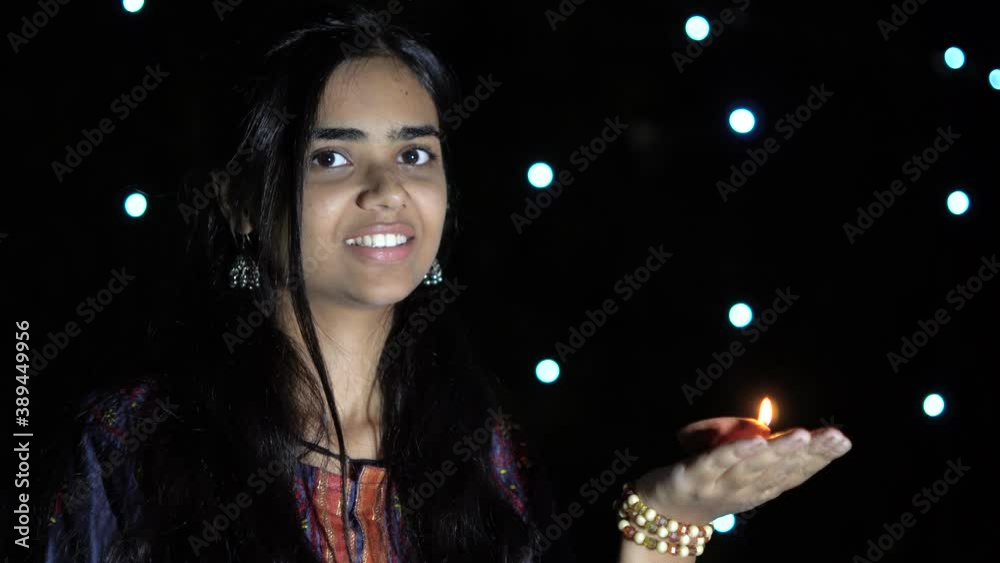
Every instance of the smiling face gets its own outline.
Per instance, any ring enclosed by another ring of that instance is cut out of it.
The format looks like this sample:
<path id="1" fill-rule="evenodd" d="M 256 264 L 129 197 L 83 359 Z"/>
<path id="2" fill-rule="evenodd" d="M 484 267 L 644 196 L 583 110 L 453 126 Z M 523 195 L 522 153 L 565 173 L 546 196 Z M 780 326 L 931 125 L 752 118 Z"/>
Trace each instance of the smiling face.
<path id="1" fill-rule="evenodd" d="M 401 301 L 418 286 L 436 256 L 441 239 L 447 203 L 446 180 L 442 161 L 437 109 L 430 95 L 406 66 L 393 58 L 377 57 L 343 63 L 328 79 L 319 104 L 314 133 L 306 153 L 307 169 L 304 182 L 302 227 L 305 285 L 310 301 L 327 301 L 351 306 L 382 307 Z"/>

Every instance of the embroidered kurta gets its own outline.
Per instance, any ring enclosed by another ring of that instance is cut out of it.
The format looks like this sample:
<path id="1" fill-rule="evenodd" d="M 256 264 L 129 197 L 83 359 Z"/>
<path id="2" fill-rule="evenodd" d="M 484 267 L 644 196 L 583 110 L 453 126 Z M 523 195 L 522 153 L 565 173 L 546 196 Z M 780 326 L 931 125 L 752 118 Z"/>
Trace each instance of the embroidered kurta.
<path id="1" fill-rule="evenodd" d="M 141 441 L 141 432 L 149 433 L 173 411 L 168 399 L 153 398 L 150 386 L 140 383 L 92 405 L 89 410 L 72 477 L 57 498 L 50 517 L 45 561 L 49 563 L 69 561 L 102 562 L 110 544 L 139 522 L 142 499 L 136 478 L 141 469 L 132 453 Z M 385 469 L 377 464 L 363 464 L 348 482 L 347 506 L 351 558 L 345 545 L 340 510 L 341 481 L 339 475 L 301 462 L 297 468 L 294 489 L 302 529 L 321 561 L 347 561 L 359 560 L 366 563 L 406 562 L 410 547 L 404 543 L 401 527 L 403 507 L 395 487 L 387 483 Z M 506 424 L 493 427 L 490 445 L 494 479 L 518 514 L 526 518 L 526 498 L 523 483 L 523 469 L 529 466 L 528 460 L 516 453 L 518 449 Z M 387 493 L 393 501 L 386 515 L 384 499 Z M 64 541 L 72 530 L 76 545 L 70 546 Z"/>

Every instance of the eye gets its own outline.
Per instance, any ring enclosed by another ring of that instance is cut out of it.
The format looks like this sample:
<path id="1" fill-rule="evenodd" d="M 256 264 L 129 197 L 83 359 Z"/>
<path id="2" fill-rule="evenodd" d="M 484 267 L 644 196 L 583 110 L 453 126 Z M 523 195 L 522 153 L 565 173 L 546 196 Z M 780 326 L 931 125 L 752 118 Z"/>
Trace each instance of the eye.
<path id="1" fill-rule="evenodd" d="M 414 147 L 416 148 L 405 149 L 400 155 L 400 161 L 404 164 L 416 166 L 424 165 L 436 158 L 434 154 L 428 150 Z"/>
<path id="2" fill-rule="evenodd" d="M 350 164 L 344 156 L 337 152 L 328 150 L 320 152 L 314 155 L 312 162 L 317 165 L 324 168 L 335 168 Z"/>

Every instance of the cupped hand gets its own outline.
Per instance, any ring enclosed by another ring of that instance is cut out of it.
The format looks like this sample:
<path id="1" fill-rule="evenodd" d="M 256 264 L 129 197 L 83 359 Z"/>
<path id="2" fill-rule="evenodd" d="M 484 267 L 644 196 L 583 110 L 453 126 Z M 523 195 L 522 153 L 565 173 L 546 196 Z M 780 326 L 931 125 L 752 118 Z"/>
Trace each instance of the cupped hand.
<path id="1" fill-rule="evenodd" d="M 713 448 L 683 462 L 651 471 L 636 481 L 636 491 L 648 505 L 663 515 L 683 522 L 707 523 L 721 516 L 750 510 L 801 484 L 851 449 L 851 442 L 837 428 L 828 427 L 815 430 L 795 429 L 767 439 L 759 437 L 737 439 Z"/>

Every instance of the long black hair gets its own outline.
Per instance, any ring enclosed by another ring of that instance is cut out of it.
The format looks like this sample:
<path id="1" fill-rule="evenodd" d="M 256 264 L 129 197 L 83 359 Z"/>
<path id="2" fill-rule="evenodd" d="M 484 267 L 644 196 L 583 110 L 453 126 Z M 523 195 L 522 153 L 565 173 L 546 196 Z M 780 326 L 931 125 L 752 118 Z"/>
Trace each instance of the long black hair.
<path id="1" fill-rule="evenodd" d="M 145 507 L 142 518 L 114 551 L 122 561 L 140 554 L 150 561 L 312 561 L 316 558 L 302 530 L 293 484 L 306 428 L 301 389 L 311 391 L 308 412 L 330 412 L 337 444 L 343 444 L 343 430 L 315 331 L 303 279 L 311 257 L 303 256 L 301 224 L 305 155 L 324 84 L 336 68 L 348 60 L 377 56 L 395 57 L 409 68 L 434 100 L 440 117 L 454 96 L 454 76 L 419 37 L 356 10 L 344 19 L 322 16 L 296 28 L 266 50 L 246 88 L 250 107 L 229 157 L 229 177 L 207 195 L 199 182 L 183 193 L 193 228 L 187 250 L 186 286 L 196 288 L 184 296 L 185 309 L 170 329 L 157 335 L 169 346 L 155 386 L 179 406 L 180 420 L 169 419 L 140 450 Z M 382 398 L 381 443 L 388 478 L 406 508 L 399 532 L 420 561 L 525 561 L 538 537 L 532 514 L 523 518 L 493 480 L 489 447 L 480 447 L 416 509 L 409 505 L 410 495 L 447 460 L 456 461 L 454 445 L 484 426 L 498 404 L 510 410 L 493 377 L 475 368 L 464 355 L 468 347 L 453 307 L 446 307 L 433 322 L 413 323 L 415 312 L 441 301 L 440 289 L 422 286 L 393 308 L 393 323 L 376 372 Z M 189 538 L 202 536 L 203 526 L 219 514 L 219 507 L 246 491 L 247 476 L 263 468 L 281 468 L 275 478 L 210 544 L 194 553 Z M 230 289 L 226 281 L 229 268 L 239 253 L 250 254 L 261 270 L 259 290 Z M 298 349 L 276 324 L 276 301 L 287 293 L 306 350 Z M 454 234 L 455 188 L 449 185 L 449 212 L 439 258 L 447 271 L 449 242 Z M 229 217 L 247 216 L 254 229 L 248 241 L 233 235 Z M 392 498 L 385 494 L 385 514 L 390 514 Z M 345 532 L 349 528 L 346 511 L 342 511 Z M 340 451 L 341 468 L 348 452 Z"/>

